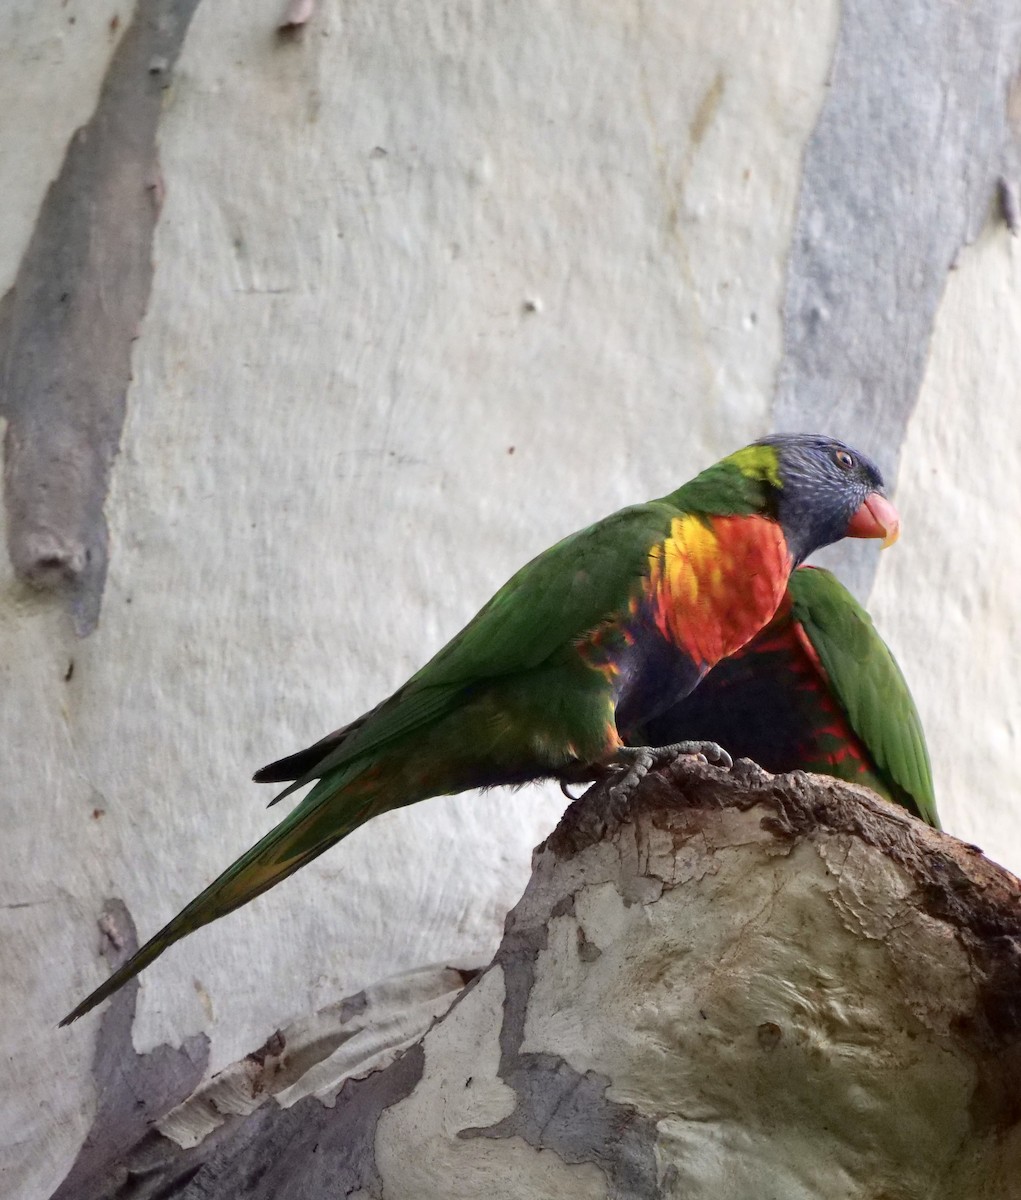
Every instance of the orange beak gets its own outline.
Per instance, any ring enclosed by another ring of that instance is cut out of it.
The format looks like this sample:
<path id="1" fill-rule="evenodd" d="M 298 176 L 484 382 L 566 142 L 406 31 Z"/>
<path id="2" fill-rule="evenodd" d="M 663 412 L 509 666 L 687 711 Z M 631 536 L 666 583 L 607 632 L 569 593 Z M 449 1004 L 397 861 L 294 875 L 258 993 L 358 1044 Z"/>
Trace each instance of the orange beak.
<path id="1" fill-rule="evenodd" d="M 882 538 L 882 548 L 886 548 L 894 543 L 900 535 L 900 519 L 897 511 L 890 501 L 878 492 L 871 492 L 853 516 L 848 526 L 846 536 L 862 538 Z"/>

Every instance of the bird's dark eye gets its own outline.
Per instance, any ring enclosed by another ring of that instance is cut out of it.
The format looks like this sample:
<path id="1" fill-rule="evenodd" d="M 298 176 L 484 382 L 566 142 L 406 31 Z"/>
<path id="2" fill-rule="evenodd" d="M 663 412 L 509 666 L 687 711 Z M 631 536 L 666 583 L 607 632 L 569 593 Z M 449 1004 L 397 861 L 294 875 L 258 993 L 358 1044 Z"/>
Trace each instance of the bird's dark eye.
<path id="1" fill-rule="evenodd" d="M 834 450 L 834 460 L 840 467 L 846 470 L 852 470 L 855 466 L 855 460 L 852 454 L 843 448 Z"/>

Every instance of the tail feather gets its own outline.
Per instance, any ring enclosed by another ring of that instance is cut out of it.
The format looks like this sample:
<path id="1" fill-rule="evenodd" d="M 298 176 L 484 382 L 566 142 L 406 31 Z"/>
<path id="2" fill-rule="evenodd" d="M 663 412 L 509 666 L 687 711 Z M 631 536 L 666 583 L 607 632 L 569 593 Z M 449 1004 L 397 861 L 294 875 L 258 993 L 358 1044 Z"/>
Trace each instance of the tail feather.
<path id="1" fill-rule="evenodd" d="M 247 903 L 304 866 L 385 807 L 375 788 L 357 789 L 325 779 L 275 828 L 233 864 L 60 1022 L 61 1027 L 70 1024 L 99 1004 L 159 957 L 169 946 L 195 930 Z"/>
<path id="2" fill-rule="evenodd" d="M 316 769 L 324 759 L 343 744 L 352 733 L 363 725 L 370 714 L 366 714 L 308 747 L 264 766 L 255 772 L 253 779 L 256 783 L 277 782 L 288 782 L 288 786 L 274 796 L 267 806 L 272 807 L 306 785 L 319 774 Z"/>
<path id="3" fill-rule="evenodd" d="M 309 773 L 330 753 L 340 745 L 351 733 L 365 723 L 366 715 L 326 736 L 308 747 L 263 766 L 254 773 L 253 780 L 260 783 L 271 782 L 285 782 L 299 779 Z"/>

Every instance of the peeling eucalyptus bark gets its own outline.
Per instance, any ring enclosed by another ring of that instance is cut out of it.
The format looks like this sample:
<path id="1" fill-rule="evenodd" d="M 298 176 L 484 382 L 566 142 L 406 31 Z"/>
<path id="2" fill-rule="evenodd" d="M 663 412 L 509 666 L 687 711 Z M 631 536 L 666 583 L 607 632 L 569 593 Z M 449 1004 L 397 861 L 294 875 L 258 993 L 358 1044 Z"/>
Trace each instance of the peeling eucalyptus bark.
<path id="1" fill-rule="evenodd" d="M 631 1105 L 618 1103 L 606 1096 L 612 1080 L 593 1071 L 579 1072 L 558 1054 L 522 1052 L 528 1003 L 535 980 L 536 961 L 540 952 L 548 949 L 548 925 L 518 920 L 512 914 L 500 949 L 494 962 L 503 968 L 505 986 L 504 1019 L 500 1033 L 500 1078 L 516 1093 L 514 1112 L 488 1127 L 462 1129 L 460 1138 L 520 1138 L 536 1149 L 552 1150 L 566 1163 L 595 1162 L 607 1177 L 607 1200 L 652 1200 L 658 1196 L 654 1122 Z M 560 905 L 562 912 L 570 911 L 570 903 Z"/>
<path id="2" fill-rule="evenodd" d="M 73 1167 L 52 1200 L 147 1200 L 182 1189 L 201 1167 L 203 1186 L 230 1196 L 239 1172 L 252 1180 L 248 1194 L 270 1198 L 287 1194 L 287 1186 L 303 1179 L 305 1168 L 294 1163 L 296 1139 L 310 1151 L 309 1172 L 325 1170 L 329 1186 L 376 1187 L 370 1141 L 381 1110 L 411 1089 L 421 1074 L 421 1050 L 413 1050 L 392 1073 L 381 1070 L 415 1042 L 477 972 L 470 969 L 429 968 L 395 977 L 342 1000 L 271 1035 L 262 1046 L 208 1080 L 202 1080 L 209 1050 L 206 1037 L 189 1039 L 179 1052 L 164 1046 L 141 1058 L 132 1049 L 131 1028 L 139 982 L 131 981 L 103 1014 L 93 1071 L 99 1102 L 92 1129 Z M 106 955 L 112 968 L 138 945 L 125 907 L 114 900 L 101 921 Z M 266 1168 L 267 1146 L 278 1146 L 284 1176 Z M 313 1197 L 330 1194 L 312 1177 L 301 1194 Z M 353 1062 L 370 1077 L 363 1081 L 344 1077 Z M 174 1082 L 189 1061 L 195 1065 L 183 1087 Z M 343 1120 L 334 1121 L 334 1102 L 344 1105 Z M 364 1064 L 367 1043 L 371 1064 Z"/>
<path id="3" fill-rule="evenodd" d="M 144 315 L 152 279 L 151 243 L 163 192 L 155 142 L 163 94 L 198 0 L 138 0 L 135 16 L 112 58 L 93 117 L 71 139 L 60 174 L 49 188 L 13 286 L 0 311 L 0 413 L 6 418 L 4 494 L 8 520 L 8 550 L 18 576 L 35 586 L 60 592 L 80 637 L 93 631 L 98 620 L 108 561 L 107 528 L 103 512 L 111 467 L 118 448 L 131 372 L 131 347 Z"/>
<path id="4" fill-rule="evenodd" d="M 994 208 L 1000 178 L 1017 183 L 1021 143 L 1017 71 L 1021 68 L 1021 26 L 1015 0 L 991 0 L 965 5 L 943 0 L 845 0 L 827 99 L 805 153 L 797 222 L 789 261 L 784 315 L 785 345 L 773 410 L 775 429 L 823 429 L 871 451 L 891 483 L 896 479 L 902 441 L 922 383 L 936 314 L 959 249 L 974 239 Z M 825 555 L 860 596 L 868 595 L 879 552 L 842 547 Z"/>
<path id="5" fill-rule="evenodd" d="M 744 760 L 731 772 L 685 762 L 646 777 L 623 818 L 602 784 L 574 803 L 536 856 L 532 881 L 509 919 L 499 954 L 424 1037 L 389 1067 L 343 1081 L 332 1109 L 310 1094 L 288 1109 L 270 1098 L 252 1114 L 224 1124 L 198 1145 L 180 1147 L 150 1134 L 127 1154 L 119 1183 L 80 1196 L 193 1200 L 356 1196 L 364 1200 L 534 1200 L 534 1196 L 759 1200 L 763 1196 L 917 1200 L 1015 1200 L 1021 1193 L 1021 1110 L 1016 1101 L 1021 1033 L 1021 883 L 969 846 L 926 826 L 861 789 L 799 773 L 775 778 Z"/>

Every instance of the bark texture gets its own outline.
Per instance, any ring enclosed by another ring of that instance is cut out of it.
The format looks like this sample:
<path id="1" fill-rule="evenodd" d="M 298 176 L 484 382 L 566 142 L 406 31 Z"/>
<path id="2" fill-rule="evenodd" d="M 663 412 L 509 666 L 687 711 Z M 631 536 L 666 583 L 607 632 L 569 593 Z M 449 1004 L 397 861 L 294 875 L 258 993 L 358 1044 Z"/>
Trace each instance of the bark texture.
<path id="1" fill-rule="evenodd" d="M 1021 1195 L 1021 883 L 972 847 L 926 827 L 862 790 L 801 774 L 775 778 L 744 761 L 731 772 L 684 763 L 646 778 L 622 815 L 603 786 L 573 804 L 554 833 L 536 852 L 533 876 L 490 967 L 470 983 L 428 1033 L 383 1069 L 347 1064 L 330 1080 L 319 1066 L 287 1064 L 286 1038 L 254 1056 L 267 1099 L 253 1111 L 220 1120 L 206 1138 L 181 1146 L 190 1110 L 209 1103 L 208 1093 L 191 1099 L 99 1170 L 97 1146 L 117 1146 L 117 1133 L 97 1126 L 90 1140 L 93 1177 L 60 1197 L 305 1198 L 532 1200 L 536 1196 L 737 1200 L 842 1196 L 864 1200 L 1010 1200 Z M 317 1072 L 316 1089 L 289 1106 L 273 1073 L 292 1081 L 307 1068 Z"/>
<path id="2" fill-rule="evenodd" d="M 131 344 L 138 337 L 152 282 L 152 240 L 164 189 L 155 145 L 164 91 L 198 0 L 142 0 L 111 62 L 94 114 L 72 137 L 59 175 L 49 188 L 14 285 L 0 303 L 0 414 L 7 422 L 4 444 L 4 494 L 9 555 L 19 576 L 36 587 L 59 589 L 80 637 L 93 633 L 98 619 L 108 563 L 108 534 L 104 510 L 110 473 L 119 444 L 131 374 Z"/>

